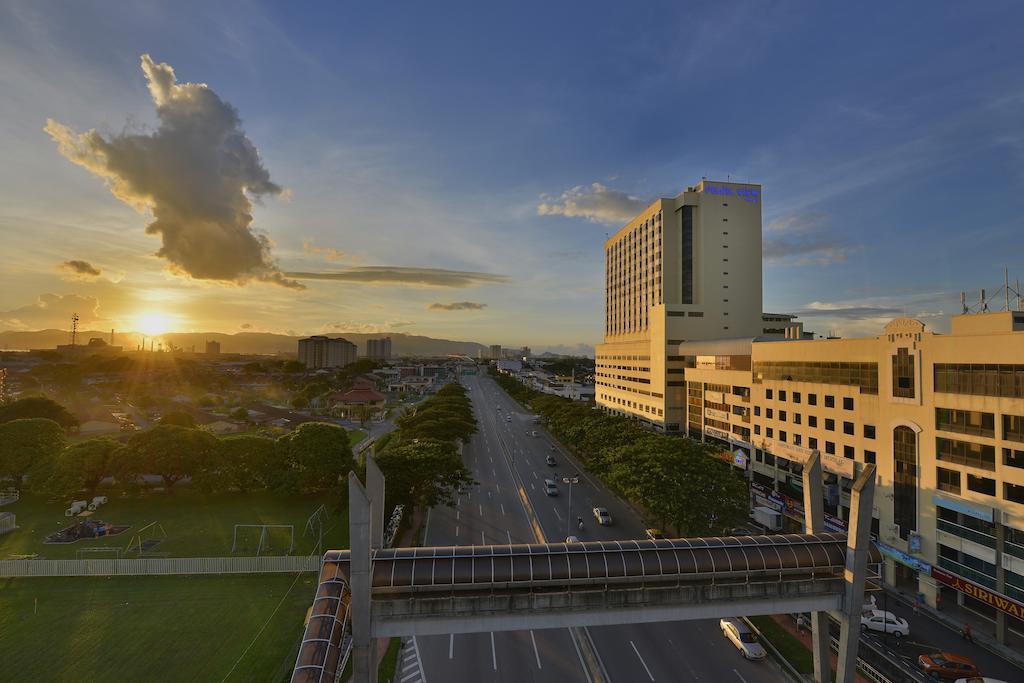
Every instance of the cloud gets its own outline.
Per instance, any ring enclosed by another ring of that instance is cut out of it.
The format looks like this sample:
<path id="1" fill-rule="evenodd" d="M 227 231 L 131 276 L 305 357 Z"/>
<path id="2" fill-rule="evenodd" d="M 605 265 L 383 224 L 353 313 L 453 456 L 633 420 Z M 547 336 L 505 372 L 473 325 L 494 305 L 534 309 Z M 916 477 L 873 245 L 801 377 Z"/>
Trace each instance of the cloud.
<path id="1" fill-rule="evenodd" d="M 308 255 L 321 255 L 326 260 L 330 262 L 348 261 L 353 262 L 359 262 L 361 258 L 332 247 L 320 247 L 315 245 L 312 240 L 307 239 L 302 242 L 303 248 L 303 252 Z"/>
<path id="2" fill-rule="evenodd" d="M 80 324 L 84 326 L 101 319 L 98 314 L 99 303 L 95 297 L 72 294 L 62 294 L 44 293 L 39 296 L 36 302 L 7 311 L 0 311 L 0 327 L 9 329 L 30 330 L 45 328 L 69 329 L 72 315 L 77 313 L 80 317 Z"/>
<path id="3" fill-rule="evenodd" d="M 828 265 L 845 261 L 853 249 L 840 238 L 828 230 L 829 216 L 822 212 L 794 212 L 770 222 L 764 232 L 763 255 L 767 262 L 794 265 Z"/>
<path id="4" fill-rule="evenodd" d="M 252 328 L 253 327 L 251 323 L 242 323 L 240 326 L 241 329 L 247 330 Z"/>
<path id="5" fill-rule="evenodd" d="M 319 272 L 287 272 L 284 276 L 301 280 L 327 280 L 376 285 L 403 285 L 421 287 L 436 287 L 461 288 L 485 284 L 505 283 L 511 280 L 506 276 L 479 272 L 426 268 L 387 266 L 362 266 L 347 268 L 343 270 Z"/>
<path id="6" fill-rule="evenodd" d="M 471 310 L 481 310 L 486 308 L 487 304 L 468 301 L 463 301 L 459 302 L 446 303 L 435 302 L 427 306 L 427 309 L 433 311 L 448 311 Z"/>
<path id="7" fill-rule="evenodd" d="M 588 186 L 576 186 L 555 197 L 542 194 L 542 200 L 537 207 L 537 215 L 559 215 L 569 217 L 581 217 L 591 222 L 610 224 L 626 223 L 647 206 L 649 202 L 595 182 Z"/>
<path id="8" fill-rule="evenodd" d="M 102 270 L 83 260 L 69 260 L 62 263 L 58 266 L 58 270 L 65 272 L 77 278 L 90 279 L 98 277 L 102 274 Z"/>
<path id="9" fill-rule="evenodd" d="M 391 321 L 379 322 L 341 321 L 331 323 L 325 326 L 324 331 L 329 332 L 372 334 L 383 333 L 391 331 L 397 328 L 402 328 L 414 325 L 415 323 L 411 321 L 401 320 L 389 320 Z"/>
<path id="10" fill-rule="evenodd" d="M 162 244 L 156 255 L 167 260 L 173 271 L 195 278 L 243 284 L 255 279 L 297 289 L 303 286 L 284 277 L 271 257 L 271 239 L 252 230 L 252 198 L 283 195 L 283 189 L 271 181 L 254 144 L 244 134 L 238 112 L 203 83 L 177 83 L 172 67 L 164 63 L 157 64 L 145 53 L 140 61 L 160 123 L 155 132 L 125 132 L 105 138 L 95 128 L 80 134 L 49 118 L 44 130 L 54 139 L 62 156 L 105 180 L 114 196 L 141 212 L 149 210 L 153 217 L 145 232 L 160 236 Z"/>
<path id="11" fill-rule="evenodd" d="M 886 317 L 892 318 L 901 316 L 905 313 L 902 308 L 879 306 L 856 305 L 850 306 L 818 302 L 810 302 L 808 307 L 795 313 L 798 317 L 808 318 L 823 317 L 851 320 L 859 320 Z"/>

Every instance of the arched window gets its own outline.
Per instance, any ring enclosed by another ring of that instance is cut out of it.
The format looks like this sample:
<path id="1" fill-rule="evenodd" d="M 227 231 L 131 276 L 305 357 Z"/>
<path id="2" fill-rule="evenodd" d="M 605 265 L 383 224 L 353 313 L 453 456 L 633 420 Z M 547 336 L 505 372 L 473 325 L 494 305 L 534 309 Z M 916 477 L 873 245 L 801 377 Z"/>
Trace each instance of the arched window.
<path id="1" fill-rule="evenodd" d="M 906 541 L 910 532 L 917 529 L 917 482 L 918 478 L 917 453 L 917 435 L 914 430 L 906 426 L 898 426 L 893 431 L 894 481 L 893 515 L 895 524 L 899 525 L 899 536 Z"/>

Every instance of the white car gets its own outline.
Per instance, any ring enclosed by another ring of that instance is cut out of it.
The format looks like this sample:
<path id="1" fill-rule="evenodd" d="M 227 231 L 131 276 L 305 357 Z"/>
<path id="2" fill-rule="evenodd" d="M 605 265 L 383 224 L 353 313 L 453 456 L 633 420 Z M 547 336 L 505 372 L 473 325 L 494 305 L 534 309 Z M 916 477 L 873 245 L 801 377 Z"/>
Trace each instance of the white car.
<path id="1" fill-rule="evenodd" d="M 564 542 L 568 544 L 571 543 L 578 543 L 581 541 L 578 537 L 574 535 L 571 535 L 566 537 Z"/>
<path id="2" fill-rule="evenodd" d="M 595 507 L 593 510 L 593 514 L 599 525 L 606 526 L 612 525 L 612 518 L 608 510 L 603 507 Z"/>
<path id="3" fill-rule="evenodd" d="M 969 678 L 961 678 L 956 680 L 955 683 L 1007 683 L 1001 680 L 987 677 L 971 677 Z"/>
<path id="4" fill-rule="evenodd" d="M 551 496 L 556 496 L 560 493 L 557 484 L 551 479 L 544 479 L 544 488 L 546 495 Z"/>
<path id="5" fill-rule="evenodd" d="M 861 617 L 861 629 L 876 631 L 883 633 L 890 633 L 898 637 L 908 636 L 910 631 L 908 622 L 901 618 L 890 612 L 875 609 L 864 611 Z"/>
<path id="6" fill-rule="evenodd" d="M 722 618 L 720 624 L 723 634 L 740 652 L 747 660 L 761 660 L 767 658 L 767 653 L 763 646 L 758 642 L 756 636 L 744 622 L 737 618 Z"/>

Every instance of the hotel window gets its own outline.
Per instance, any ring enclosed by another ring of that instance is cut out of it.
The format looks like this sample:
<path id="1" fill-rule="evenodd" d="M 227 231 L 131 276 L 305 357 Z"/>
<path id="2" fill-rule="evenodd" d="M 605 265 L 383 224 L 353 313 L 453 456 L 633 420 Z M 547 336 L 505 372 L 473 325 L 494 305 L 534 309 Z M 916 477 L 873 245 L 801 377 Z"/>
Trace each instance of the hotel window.
<path id="1" fill-rule="evenodd" d="M 1003 439 L 1020 442 L 1024 442 L 1024 417 L 1015 415 L 1002 415 Z"/>
<path id="2" fill-rule="evenodd" d="M 852 411 L 854 408 L 854 399 L 851 397 L 843 397 L 843 409 Z"/>
<path id="3" fill-rule="evenodd" d="M 794 434 L 793 437 L 793 443 L 798 446 L 802 446 L 802 438 L 800 434 Z"/>
<path id="4" fill-rule="evenodd" d="M 907 348 L 899 348 L 896 354 L 892 356 L 893 390 L 893 396 L 903 398 L 915 398 L 915 382 L 914 359 Z"/>
<path id="5" fill-rule="evenodd" d="M 813 428 L 817 428 L 818 424 L 818 421 L 816 416 L 810 415 L 808 417 L 808 426 Z"/>
<path id="6" fill-rule="evenodd" d="M 813 393 L 809 393 L 811 394 L 808 394 L 808 405 L 815 406 L 817 405 L 817 395 Z"/>
<path id="7" fill-rule="evenodd" d="M 941 468 L 937 468 L 937 485 L 939 490 L 959 495 L 961 491 L 961 477 L 960 472 Z"/>
<path id="8" fill-rule="evenodd" d="M 783 410 L 779 411 L 778 419 L 783 422 L 787 420 L 787 412 Z"/>
<path id="9" fill-rule="evenodd" d="M 991 413 L 941 408 L 935 408 L 936 429 L 946 431 L 991 438 L 995 436 L 995 415 Z M 1007 423 L 1005 415 L 1003 422 L 1005 436 Z"/>
<path id="10" fill-rule="evenodd" d="M 782 443 L 787 441 L 787 432 L 785 431 L 780 430 L 779 435 L 779 439 Z"/>
<path id="11" fill-rule="evenodd" d="M 766 418 L 769 419 L 773 419 L 774 413 L 773 409 L 771 408 L 767 408 L 766 411 Z"/>
<path id="12" fill-rule="evenodd" d="M 818 448 L 818 442 L 817 438 L 812 437 L 808 437 L 808 447 L 813 450 Z"/>
<path id="13" fill-rule="evenodd" d="M 876 429 L 874 425 L 863 425 L 863 433 L 865 438 L 872 439 L 876 439 Z"/>
<path id="14" fill-rule="evenodd" d="M 782 401 L 786 401 L 787 399 L 787 392 L 784 390 L 780 390 L 778 400 Z"/>
<path id="15" fill-rule="evenodd" d="M 844 445 L 844 457 L 851 460 L 855 458 L 855 450 L 853 446 L 848 445 Z"/>
<path id="16" fill-rule="evenodd" d="M 833 455 L 836 453 L 835 443 L 829 441 L 825 441 L 825 447 L 826 453 Z"/>
<path id="17" fill-rule="evenodd" d="M 876 464 L 876 454 L 874 451 L 864 450 L 864 462 L 868 464 Z"/>
<path id="18" fill-rule="evenodd" d="M 797 425 L 801 424 L 801 414 L 797 413 L 794 413 L 793 419 L 793 423 Z"/>
<path id="19" fill-rule="evenodd" d="M 766 437 L 769 438 L 773 438 L 773 428 L 767 426 L 766 431 Z"/>
<path id="20" fill-rule="evenodd" d="M 766 398 L 768 399 L 772 399 L 773 397 L 773 390 L 771 389 L 766 389 Z"/>
<path id="21" fill-rule="evenodd" d="M 1010 467 L 1020 468 L 1024 468 L 1024 451 L 1014 449 L 1004 448 L 1003 451 L 1003 464 Z"/>
<path id="22" fill-rule="evenodd" d="M 799 392 L 793 392 L 792 399 L 793 402 L 798 404 L 801 403 L 801 393 Z"/>
<path id="23" fill-rule="evenodd" d="M 996 496 L 996 483 L 994 479 L 976 476 L 969 473 L 967 475 L 967 486 L 968 490 L 986 495 L 992 496 Z"/>
<path id="24" fill-rule="evenodd" d="M 835 423 L 834 419 L 826 418 L 825 421 L 825 429 L 828 431 L 835 431 Z"/>
<path id="25" fill-rule="evenodd" d="M 832 395 L 825 395 L 825 400 L 824 405 L 828 408 L 835 408 L 835 397 Z"/>
<path id="26" fill-rule="evenodd" d="M 1008 483 L 1004 483 L 1004 499 L 1011 502 L 1022 504 L 1024 504 L 1024 486 Z"/>
<path id="27" fill-rule="evenodd" d="M 843 430 L 844 434 L 851 435 L 855 435 L 855 430 L 854 423 L 850 422 L 845 422 L 844 420 L 843 425 Z"/>

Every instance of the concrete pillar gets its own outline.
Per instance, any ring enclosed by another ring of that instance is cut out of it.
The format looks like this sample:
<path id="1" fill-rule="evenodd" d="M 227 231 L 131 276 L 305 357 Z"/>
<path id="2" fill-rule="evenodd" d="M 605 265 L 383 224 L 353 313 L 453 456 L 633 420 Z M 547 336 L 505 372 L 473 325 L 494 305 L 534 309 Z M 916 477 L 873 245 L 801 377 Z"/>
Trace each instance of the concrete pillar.
<path id="1" fill-rule="evenodd" d="M 385 478 L 372 456 L 367 452 L 366 459 L 366 488 L 370 503 L 370 546 L 374 549 L 379 549 L 383 547 L 385 503 Z"/>
<path id="2" fill-rule="evenodd" d="M 378 678 L 378 660 L 376 654 L 376 639 L 371 637 L 371 542 L 370 538 L 371 504 L 365 488 L 354 473 L 349 472 L 349 487 L 350 548 L 351 552 L 350 573 L 349 579 L 351 594 L 353 648 L 352 655 L 354 683 L 376 683 Z"/>
<path id="3" fill-rule="evenodd" d="M 803 485 L 806 533 L 817 534 L 825 531 L 824 524 L 823 482 L 820 452 L 815 450 L 808 461 L 804 464 L 802 476 Z M 827 612 L 819 611 L 811 614 L 812 648 L 814 668 L 814 682 L 819 683 L 831 683 L 829 616 Z"/>
<path id="4" fill-rule="evenodd" d="M 875 486 L 876 468 L 874 464 L 866 464 L 854 484 L 851 493 L 851 504 L 845 574 L 846 588 L 840 622 L 841 626 L 837 666 L 836 683 L 854 683 L 856 677 L 860 628 L 859 620 L 863 601 L 871 539 L 870 534 Z"/>

